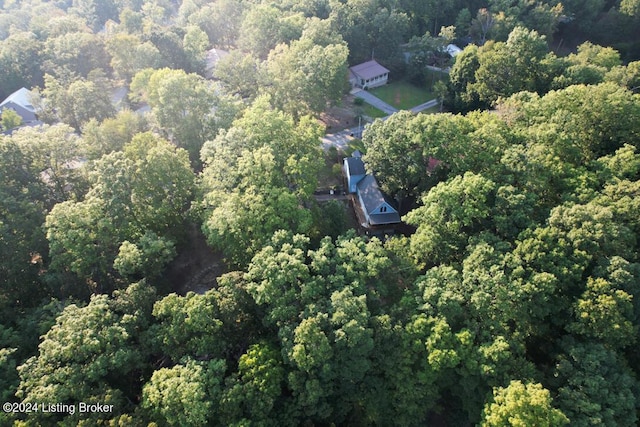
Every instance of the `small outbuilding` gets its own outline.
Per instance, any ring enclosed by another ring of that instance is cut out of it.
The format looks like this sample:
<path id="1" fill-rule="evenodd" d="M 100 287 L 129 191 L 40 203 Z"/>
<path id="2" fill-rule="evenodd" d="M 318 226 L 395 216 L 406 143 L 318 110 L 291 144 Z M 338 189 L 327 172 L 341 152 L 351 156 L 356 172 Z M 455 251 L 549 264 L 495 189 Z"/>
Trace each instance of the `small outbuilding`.
<path id="1" fill-rule="evenodd" d="M 350 82 L 353 87 L 358 87 L 364 89 L 368 89 L 378 87 L 384 85 L 388 82 L 389 70 L 381 65 L 376 60 L 371 60 L 364 63 L 349 68 L 350 74 Z"/>

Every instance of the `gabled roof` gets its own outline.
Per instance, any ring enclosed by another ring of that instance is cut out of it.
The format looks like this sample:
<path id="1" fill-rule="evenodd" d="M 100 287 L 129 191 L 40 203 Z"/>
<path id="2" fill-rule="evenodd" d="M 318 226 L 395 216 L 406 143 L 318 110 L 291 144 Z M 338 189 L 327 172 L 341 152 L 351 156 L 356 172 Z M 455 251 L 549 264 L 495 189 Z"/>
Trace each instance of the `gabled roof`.
<path id="1" fill-rule="evenodd" d="M 360 157 L 346 157 L 345 161 L 347 165 L 347 172 L 349 176 L 365 175 L 366 173 L 364 164 Z"/>
<path id="2" fill-rule="evenodd" d="M 31 103 L 30 97 L 31 93 L 28 89 L 24 88 L 19 89 L 7 97 L 0 105 L 2 107 L 7 104 L 11 102 L 24 108 L 30 111 L 35 113 L 35 109 Z"/>
<path id="3" fill-rule="evenodd" d="M 214 48 L 207 51 L 205 70 L 206 68 L 206 74 L 205 72 L 207 78 L 212 78 L 213 72 L 217 65 L 220 60 L 228 56 L 230 52 L 220 49 Z"/>
<path id="4" fill-rule="evenodd" d="M 390 72 L 384 67 L 374 60 L 371 60 L 364 63 L 351 67 L 350 71 L 358 77 L 365 79 L 370 79 Z"/>
<path id="5" fill-rule="evenodd" d="M 362 208 L 369 217 L 369 221 L 371 225 L 386 224 L 396 223 L 400 222 L 400 216 L 393 206 L 392 201 L 384 195 L 380 189 L 374 175 L 366 175 L 357 185 L 358 193 L 363 204 Z M 393 211 L 385 213 L 379 213 L 372 216 L 370 214 L 383 204 L 387 205 L 393 209 Z"/>
<path id="6" fill-rule="evenodd" d="M 456 45 L 452 44 L 448 44 L 445 49 L 448 54 L 452 57 L 454 57 L 461 53 L 462 51 L 462 49 Z"/>

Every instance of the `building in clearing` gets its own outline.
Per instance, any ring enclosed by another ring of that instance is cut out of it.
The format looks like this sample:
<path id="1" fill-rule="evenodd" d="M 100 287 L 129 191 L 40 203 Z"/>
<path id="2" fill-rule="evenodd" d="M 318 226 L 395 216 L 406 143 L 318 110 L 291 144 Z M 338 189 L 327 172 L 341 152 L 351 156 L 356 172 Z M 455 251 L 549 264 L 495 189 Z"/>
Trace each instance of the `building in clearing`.
<path id="1" fill-rule="evenodd" d="M 389 74 L 390 71 L 374 60 L 371 60 L 364 63 L 349 68 L 350 74 L 350 82 L 353 87 L 358 87 L 364 89 L 369 89 L 384 85 L 387 83 Z"/>

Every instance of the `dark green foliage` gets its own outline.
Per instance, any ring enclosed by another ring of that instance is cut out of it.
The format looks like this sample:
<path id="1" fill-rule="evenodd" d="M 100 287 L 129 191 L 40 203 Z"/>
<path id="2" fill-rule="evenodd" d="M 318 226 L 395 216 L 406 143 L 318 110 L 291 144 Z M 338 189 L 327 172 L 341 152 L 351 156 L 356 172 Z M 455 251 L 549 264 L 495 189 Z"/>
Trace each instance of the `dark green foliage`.
<path id="1" fill-rule="evenodd" d="M 206 425 L 219 426 L 440 425 L 636 425 L 639 405 L 640 249 L 640 109 L 637 53 L 638 1 L 567 0 L 562 2 L 523 0 L 291 0 L 271 2 L 222 0 L 64 0 L 49 2 L 0 0 L 0 99 L 24 85 L 37 94 L 32 101 L 42 121 L 69 123 L 21 129 L 0 138 L 0 397 L 4 401 L 114 404 L 110 413 L 64 413 L 0 414 L 0 425 Z M 383 189 L 400 203 L 406 235 L 377 240 L 346 231 L 350 214 L 340 202 L 316 203 L 313 197 L 326 156 L 338 167 L 341 161 L 335 146 L 322 153 L 320 114 L 345 94 L 346 67 L 373 57 L 392 70 L 391 76 L 428 83 L 425 65 L 453 66 L 448 83 L 434 87 L 435 96 L 451 111 L 466 111 L 467 115 L 399 113 L 370 125 L 357 145 Z M 123 111 L 112 103 L 113 89 L 131 89 L 125 104 L 149 113 Z M 234 51 L 205 69 L 205 52 L 212 47 Z M 200 227 L 217 253 L 187 238 L 192 227 Z M 444 45 L 469 41 L 474 42 L 453 60 L 441 50 Z M 19 124 L 15 114 L 3 112 L 3 129 Z M 219 269 L 239 268 L 215 279 L 208 276 Z M 146 283 L 160 285 L 171 293 L 160 295 Z"/>

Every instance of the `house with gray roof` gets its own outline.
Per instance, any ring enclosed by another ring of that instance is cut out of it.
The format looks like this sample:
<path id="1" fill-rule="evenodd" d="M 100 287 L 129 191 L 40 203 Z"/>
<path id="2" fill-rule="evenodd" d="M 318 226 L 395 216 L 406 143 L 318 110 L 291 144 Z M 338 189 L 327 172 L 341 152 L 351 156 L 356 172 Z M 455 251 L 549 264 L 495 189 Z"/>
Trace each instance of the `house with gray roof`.
<path id="1" fill-rule="evenodd" d="M 366 174 L 365 165 L 361 158 L 361 153 L 357 150 L 349 157 L 344 158 L 343 163 L 345 176 L 349 193 L 354 194 L 354 205 L 357 200 L 356 214 L 360 219 L 365 221 L 362 225 L 368 228 L 379 226 L 385 226 L 400 223 L 401 221 L 399 213 L 394 206 L 394 202 L 382 192 L 374 176 L 370 174 Z"/>
<path id="2" fill-rule="evenodd" d="M 228 51 L 216 48 L 208 50 L 205 63 L 205 77 L 209 79 L 213 78 L 213 73 L 219 62 L 230 54 Z"/>
<path id="3" fill-rule="evenodd" d="M 373 226 L 386 225 L 400 223 L 401 221 L 399 213 L 393 206 L 393 202 L 381 191 L 375 178 L 373 175 L 366 175 L 357 185 L 357 196 L 368 225 Z"/>
<path id="4" fill-rule="evenodd" d="M 0 104 L 0 113 L 6 109 L 10 109 L 16 112 L 22 119 L 23 124 L 28 124 L 37 121 L 36 113 L 35 109 L 31 103 L 31 92 L 27 89 L 23 87 L 10 95 Z"/>
<path id="5" fill-rule="evenodd" d="M 388 80 L 389 73 L 390 71 L 374 60 L 371 60 L 366 62 L 349 68 L 350 74 L 350 82 L 353 87 L 358 87 L 364 89 L 374 88 L 386 84 Z"/>

